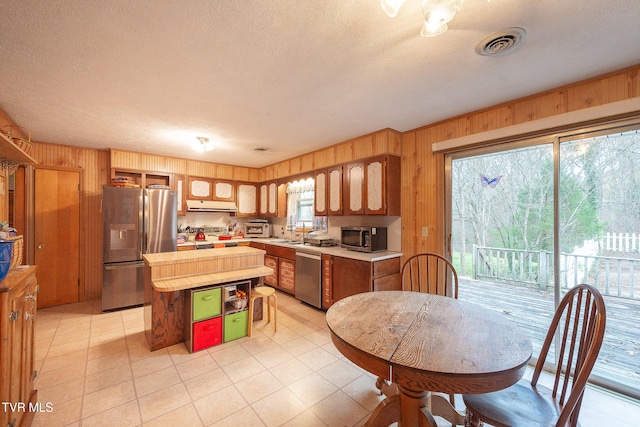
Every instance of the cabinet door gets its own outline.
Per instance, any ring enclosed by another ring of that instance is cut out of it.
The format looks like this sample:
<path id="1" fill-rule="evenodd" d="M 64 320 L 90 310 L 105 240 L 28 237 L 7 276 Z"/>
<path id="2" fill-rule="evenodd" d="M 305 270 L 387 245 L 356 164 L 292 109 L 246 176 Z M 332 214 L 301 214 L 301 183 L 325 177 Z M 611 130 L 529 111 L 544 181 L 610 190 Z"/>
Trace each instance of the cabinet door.
<path id="1" fill-rule="evenodd" d="M 341 165 L 328 170 L 328 185 L 327 198 L 328 206 L 327 211 L 328 215 L 343 215 L 343 169 Z"/>
<path id="2" fill-rule="evenodd" d="M 176 201 L 177 205 L 176 207 L 178 216 L 185 216 L 186 214 L 185 197 L 186 191 L 186 177 L 183 175 L 175 175 L 174 180 L 174 190 L 176 190 Z"/>
<path id="3" fill-rule="evenodd" d="M 289 259 L 283 258 L 279 258 L 279 265 L 278 269 L 279 271 L 278 284 L 280 289 L 293 295 L 295 294 L 295 261 Z"/>
<path id="4" fill-rule="evenodd" d="M 360 162 L 346 165 L 345 176 L 346 176 L 344 188 L 345 204 L 345 215 L 361 215 L 365 213 L 365 196 L 364 192 L 365 188 L 364 183 L 364 164 Z"/>
<path id="5" fill-rule="evenodd" d="M 264 283 L 269 286 L 278 287 L 278 257 L 270 255 L 264 255 L 264 265 L 273 269 L 274 273 L 270 275 L 264 277 Z"/>
<path id="6" fill-rule="evenodd" d="M 190 177 L 188 179 L 188 198 L 196 200 L 211 200 L 213 196 L 212 188 L 213 188 L 212 180 L 210 178 Z"/>
<path id="7" fill-rule="evenodd" d="M 365 201 L 366 205 L 365 214 L 370 215 L 377 214 L 382 215 L 386 213 L 386 190 L 385 186 L 386 180 L 385 167 L 386 165 L 384 157 L 377 157 L 379 158 L 370 159 L 365 162 Z"/>
<path id="8" fill-rule="evenodd" d="M 372 291 L 372 271 L 371 262 L 363 261 L 347 258 L 333 256 L 332 277 L 333 281 L 332 292 L 332 299 L 334 303 L 348 296 L 354 295 L 360 293 Z"/>
<path id="9" fill-rule="evenodd" d="M 224 180 L 218 179 L 213 179 L 213 200 L 220 201 L 236 201 L 235 192 L 235 186 L 233 181 Z"/>
<path id="10" fill-rule="evenodd" d="M 277 216 L 278 212 L 278 186 L 276 182 L 269 182 L 268 185 L 268 216 Z"/>
<path id="11" fill-rule="evenodd" d="M 324 170 L 315 172 L 314 183 L 314 212 L 315 216 L 326 216 L 328 211 L 327 201 L 328 187 L 328 175 L 326 170 Z"/>
<path id="12" fill-rule="evenodd" d="M 256 216 L 258 212 L 258 188 L 256 184 L 252 183 L 237 183 L 237 201 L 238 209 L 237 216 Z"/>
<path id="13" fill-rule="evenodd" d="M 267 216 L 268 212 L 268 185 L 267 183 L 263 183 L 259 185 L 260 195 L 260 201 L 259 214 L 262 216 Z"/>

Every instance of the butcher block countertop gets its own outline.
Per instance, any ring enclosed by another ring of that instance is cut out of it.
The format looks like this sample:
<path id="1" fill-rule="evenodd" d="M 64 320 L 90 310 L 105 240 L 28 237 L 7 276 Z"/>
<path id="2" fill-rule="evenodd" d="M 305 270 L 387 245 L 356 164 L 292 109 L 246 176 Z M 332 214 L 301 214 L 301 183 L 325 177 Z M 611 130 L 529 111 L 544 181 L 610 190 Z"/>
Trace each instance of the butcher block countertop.
<path id="1" fill-rule="evenodd" d="M 168 252 L 152 254 L 145 254 L 143 258 L 150 271 L 152 286 L 159 292 L 171 292 L 194 288 L 207 285 L 223 283 L 269 275 L 274 273 L 272 269 L 264 266 L 264 250 L 248 247 L 231 247 L 227 248 L 207 249 L 200 250 Z"/>

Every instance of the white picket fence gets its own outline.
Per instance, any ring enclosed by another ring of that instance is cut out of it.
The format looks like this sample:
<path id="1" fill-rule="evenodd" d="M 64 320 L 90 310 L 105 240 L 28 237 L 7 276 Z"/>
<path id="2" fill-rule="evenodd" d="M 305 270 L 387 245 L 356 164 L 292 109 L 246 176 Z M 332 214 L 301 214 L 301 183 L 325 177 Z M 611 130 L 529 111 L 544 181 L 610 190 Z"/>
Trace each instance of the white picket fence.
<path id="1" fill-rule="evenodd" d="M 607 232 L 605 236 L 602 238 L 601 245 L 602 250 L 617 252 L 640 252 L 640 233 L 615 233 Z"/>

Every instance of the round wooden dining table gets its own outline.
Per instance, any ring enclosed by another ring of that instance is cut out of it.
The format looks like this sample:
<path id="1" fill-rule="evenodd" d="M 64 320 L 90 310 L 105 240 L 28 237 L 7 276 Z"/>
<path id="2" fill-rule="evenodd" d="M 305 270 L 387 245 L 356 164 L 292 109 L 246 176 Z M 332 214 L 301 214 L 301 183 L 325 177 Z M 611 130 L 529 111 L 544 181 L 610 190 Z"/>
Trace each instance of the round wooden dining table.
<path id="1" fill-rule="evenodd" d="M 435 426 L 432 411 L 431 392 L 472 394 L 497 391 L 515 384 L 523 375 L 532 353 L 531 342 L 525 334 L 500 314 L 469 302 L 430 294 L 402 291 L 380 291 L 357 294 L 338 301 L 327 310 L 326 319 L 335 347 L 347 358 L 360 367 L 397 385 L 398 393 L 387 397 L 376 407 L 365 426 L 387 426 L 395 422 L 400 426 Z M 444 399 L 439 399 L 436 413 L 450 420 L 450 416 L 441 413 Z M 463 423 L 464 417 L 452 418 Z M 458 413 L 451 407 L 453 414 Z"/>

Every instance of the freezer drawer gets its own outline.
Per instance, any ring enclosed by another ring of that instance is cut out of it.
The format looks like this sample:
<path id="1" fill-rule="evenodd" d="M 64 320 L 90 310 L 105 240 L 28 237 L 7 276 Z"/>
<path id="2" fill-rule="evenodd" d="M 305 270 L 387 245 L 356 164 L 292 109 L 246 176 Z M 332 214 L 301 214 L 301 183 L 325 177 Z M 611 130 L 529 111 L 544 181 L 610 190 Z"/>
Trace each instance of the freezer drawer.
<path id="1" fill-rule="evenodd" d="M 142 305 L 144 297 L 143 291 L 144 279 L 144 262 L 140 261 L 135 261 L 131 262 L 127 262 L 107 264 L 103 264 L 102 308 L 102 311 L 106 311 L 128 307 Z"/>

